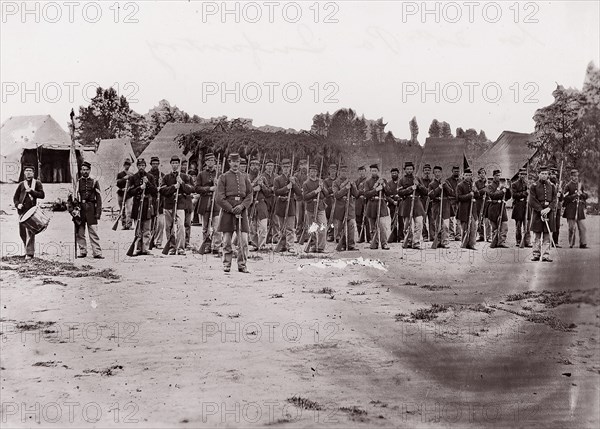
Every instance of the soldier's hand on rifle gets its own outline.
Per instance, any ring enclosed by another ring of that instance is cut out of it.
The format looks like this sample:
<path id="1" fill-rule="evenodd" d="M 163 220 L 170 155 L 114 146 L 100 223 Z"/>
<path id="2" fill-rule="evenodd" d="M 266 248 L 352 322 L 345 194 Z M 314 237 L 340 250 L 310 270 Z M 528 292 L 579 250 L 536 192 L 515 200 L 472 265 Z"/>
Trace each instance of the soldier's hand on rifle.
<path id="1" fill-rule="evenodd" d="M 417 188 L 417 185 L 415 184 L 414 184 L 410 187 L 414 190 L 418 189 Z"/>
<path id="2" fill-rule="evenodd" d="M 216 187 L 214 186 L 210 186 L 209 189 L 209 191 L 215 191 Z"/>
<path id="3" fill-rule="evenodd" d="M 286 189 L 292 189 L 293 185 L 293 183 L 291 182 L 289 182 L 286 187 L 288 188 Z"/>
<path id="4" fill-rule="evenodd" d="M 232 209 L 232 213 L 235 215 L 237 215 L 241 214 L 244 208 L 244 206 L 240 204 L 239 204 Z"/>
<path id="5" fill-rule="evenodd" d="M 375 190 L 379 192 L 380 191 L 384 188 L 380 185 L 378 186 L 376 186 Z"/>
<path id="6" fill-rule="evenodd" d="M 180 183 L 176 183 L 174 186 L 176 190 L 177 189 L 178 190 L 180 186 Z"/>
<path id="7" fill-rule="evenodd" d="M 18 204 L 17 207 L 18 210 L 21 210 L 23 208 L 23 204 Z"/>
<path id="8" fill-rule="evenodd" d="M 345 186 L 346 189 L 350 189 L 351 187 L 351 183 L 349 182 L 347 182 Z"/>
<path id="9" fill-rule="evenodd" d="M 505 187 L 501 188 L 503 193 L 506 193 L 507 188 L 503 188 Z"/>
<path id="10" fill-rule="evenodd" d="M 541 211 L 541 215 L 544 217 L 552 210 L 548 207 L 549 208 L 546 208 L 542 210 Z"/>
<path id="11" fill-rule="evenodd" d="M 253 191 L 257 191 L 256 192 L 260 191 L 261 187 L 258 185 L 257 185 L 253 187 Z"/>
<path id="12" fill-rule="evenodd" d="M 143 191 L 146 187 L 146 183 L 144 181 L 140 187 Z"/>

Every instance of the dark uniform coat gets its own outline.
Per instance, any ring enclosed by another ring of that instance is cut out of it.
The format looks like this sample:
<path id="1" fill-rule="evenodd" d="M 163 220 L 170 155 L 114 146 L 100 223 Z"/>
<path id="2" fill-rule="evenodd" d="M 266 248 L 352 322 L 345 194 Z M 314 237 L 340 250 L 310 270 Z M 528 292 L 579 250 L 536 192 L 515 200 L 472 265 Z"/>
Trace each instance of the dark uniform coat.
<path id="1" fill-rule="evenodd" d="M 306 212 L 313 214 L 315 213 L 315 208 L 317 201 L 317 196 L 319 199 L 317 211 L 324 211 L 326 207 L 325 204 L 326 199 L 328 199 L 330 194 L 328 188 L 324 185 L 319 193 L 316 192 L 316 190 L 319 186 L 319 179 L 313 180 L 309 178 L 302 184 L 302 190 L 303 198 L 305 202 Z"/>
<path id="2" fill-rule="evenodd" d="M 489 199 L 489 206 L 487 210 L 487 217 L 491 221 L 496 223 L 502 215 L 501 222 L 505 222 L 509 220 L 508 219 L 506 209 L 506 204 L 502 205 L 502 200 L 506 201 L 511 198 L 511 193 L 510 189 L 506 188 L 506 192 L 504 194 L 500 189 L 500 182 L 493 181 L 488 186 L 486 191 Z M 502 208 L 502 212 L 500 211 Z"/>
<path id="3" fill-rule="evenodd" d="M 154 200 L 157 195 L 157 188 L 154 176 L 144 171 L 140 172 L 138 171 L 128 179 L 128 192 L 133 196 L 132 219 L 138 219 L 142 193 L 144 193 L 144 199 L 141 216 L 142 221 L 151 219 L 155 214 Z M 147 177 L 148 181 L 144 192 L 141 187 L 143 183 L 143 177 Z"/>
<path id="4" fill-rule="evenodd" d="M 195 188 L 195 192 L 201 196 L 197 208 L 197 213 L 202 216 L 206 213 L 210 213 L 212 206 L 213 191 L 210 190 L 210 187 L 215 186 L 216 173 L 217 171 L 215 167 L 213 170 L 204 170 L 196 176 Z M 216 215 L 217 210 L 213 208 L 213 216 Z"/>
<path id="5" fill-rule="evenodd" d="M 487 188 L 487 179 L 478 179 L 475 183 L 477 190 L 478 188 L 479 194 L 476 200 L 476 205 L 479 218 L 479 216 L 487 217 L 487 209 L 489 206 L 489 200 L 486 194 Z M 485 200 L 485 205 L 484 203 Z M 482 211 L 483 208 L 483 213 Z"/>
<path id="6" fill-rule="evenodd" d="M 578 188 L 578 184 L 572 181 L 567 183 L 563 187 L 563 204 L 564 208 L 563 217 L 567 219 L 576 219 L 575 215 L 577 210 L 577 220 L 585 219 L 585 215 L 586 201 L 589 195 L 582 189 L 579 196 L 579 204 L 577 204 L 577 198 L 576 192 Z"/>
<path id="7" fill-rule="evenodd" d="M 368 201 L 366 211 L 367 209 L 367 218 L 376 219 L 379 205 L 380 217 L 384 217 L 390 215 L 387 205 L 385 201 L 385 195 L 392 195 L 387 182 L 384 179 L 382 191 L 382 198 L 379 200 L 379 192 L 375 188 L 375 184 L 379 179 L 379 177 L 369 177 L 364 183 L 364 195 Z"/>
<path id="8" fill-rule="evenodd" d="M 237 230 L 237 224 L 238 220 L 232 211 L 235 206 L 242 205 L 246 208 L 241 213 L 242 219 L 241 232 L 249 233 L 249 227 L 248 210 L 252 203 L 253 194 L 250 181 L 248 175 L 239 171 L 236 173 L 230 170 L 219 177 L 217 185 L 217 192 L 215 198 L 215 202 L 221 209 L 217 231 L 222 232 L 232 232 Z"/>
<path id="9" fill-rule="evenodd" d="M 413 209 L 412 214 L 414 218 L 425 215 L 422 197 L 428 194 L 427 188 L 421 183 L 419 179 L 414 176 L 405 175 L 400 180 L 398 194 L 403 199 L 400 205 L 400 216 L 405 217 L 411 217 L 411 206 Z M 412 200 L 413 191 L 412 187 L 415 183 L 416 181 L 417 187 L 415 191 L 414 206 Z"/>
<path id="10" fill-rule="evenodd" d="M 286 188 L 290 181 L 288 177 L 282 174 L 275 178 L 274 183 L 274 192 L 276 196 L 276 201 L 275 214 L 280 217 L 284 217 L 295 216 L 296 208 L 294 199 L 302 197 L 302 190 L 298 184 L 297 179 L 293 184 L 291 191 L 292 198 L 289 202 L 289 206 L 287 214 L 285 212 L 288 201 L 288 197 L 290 194 L 290 189 Z"/>
<path id="11" fill-rule="evenodd" d="M 386 198 L 390 214 L 395 216 L 396 210 L 400 210 L 402 198 L 398 195 L 398 191 L 400 187 L 400 178 L 396 182 L 392 179 L 387 182 L 390 194 Z"/>
<path id="12" fill-rule="evenodd" d="M 162 182 L 164 175 L 160 170 L 156 169 L 157 170 L 149 169 L 148 174 L 154 176 L 154 182 L 157 188 L 157 192 L 153 199 L 153 203 L 155 210 L 155 214 L 163 214 L 163 197 L 158 193 L 158 188 Z"/>
<path id="13" fill-rule="evenodd" d="M 358 190 L 359 195 L 356 201 L 355 209 L 356 215 L 362 217 L 364 209 L 366 206 L 366 199 L 364 196 L 364 182 L 368 179 L 364 178 L 359 178 L 355 180 L 355 185 Z"/>
<path id="14" fill-rule="evenodd" d="M 174 172 L 170 172 L 163 177 L 160 193 L 163 197 L 164 209 L 172 211 L 174 208 L 176 196 L 177 198 L 177 210 L 185 210 L 187 206 L 187 202 L 185 196 L 189 196 L 194 190 L 190 177 L 182 173 Z M 179 188 L 179 193 L 176 192 L 175 184 L 177 183 L 177 174 L 181 174 L 181 178 L 183 183 Z"/>
<path id="15" fill-rule="evenodd" d="M 471 182 L 464 180 L 458 184 L 456 197 L 458 202 L 458 211 L 456 216 L 459 221 L 464 222 L 468 222 L 469 218 L 469 208 L 471 208 L 471 214 L 476 222 L 478 219 L 478 215 L 476 201 L 471 206 L 472 199 L 476 199 L 479 195 L 479 192 L 473 182 Z M 473 196 L 468 195 L 471 191 L 475 192 Z"/>
<path id="16" fill-rule="evenodd" d="M 511 191 L 513 200 L 513 208 L 512 212 L 511 219 L 518 221 L 526 221 L 526 216 L 528 193 L 528 187 L 526 181 L 521 179 L 519 179 L 512 183 L 511 187 Z"/>
<path id="17" fill-rule="evenodd" d="M 420 181 L 423 185 L 427 191 L 426 195 L 422 195 L 421 198 L 422 204 L 423 206 L 426 210 L 427 214 L 431 213 L 431 202 L 429 198 L 428 197 L 428 191 L 430 183 L 433 181 L 433 178 L 430 174 L 429 178 L 425 178 L 425 177 L 420 178 Z"/>
<path id="18" fill-rule="evenodd" d="M 442 219 L 446 220 L 452 216 L 452 212 L 450 204 L 450 198 L 454 196 L 454 191 L 447 181 L 444 182 L 443 191 L 443 202 L 441 199 L 442 195 L 442 191 L 439 187 L 440 183 L 436 178 L 430 183 L 428 195 L 431 201 L 432 212 L 434 215 L 436 224 L 439 224 L 440 203 L 442 206 Z"/>
<path id="19" fill-rule="evenodd" d="M 32 192 L 27 193 L 25 189 L 24 181 L 19 183 L 16 189 L 13 199 L 14 206 L 16 207 L 20 204 L 23 204 L 23 208 L 21 210 L 17 209 L 18 214 L 22 215 L 28 211 L 28 210 L 37 205 L 37 199 L 41 199 L 45 198 L 45 193 L 42 184 L 39 180 L 35 180 L 35 184 L 31 191 Z M 30 188 L 34 179 L 33 179 L 27 181 Z"/>
<path id="20" fill-rule="evenodd" d="M 547 214 L 548 223 L 551 232 L 555 230 L 555 218 L 554 211 L 556 210 L 557 198 L 557 188 L 548 180 L 543 182 L 539 180 L 529 188 L 529 204 L 532 209 L 531 231 L 536 232 L 549 232 L 541 218 L 541 210 L 550 207 L 551 211 Z"/>
<path id="21" fill-rule="evenodd" d="M 256 219 L 261 220 L 269 218 L 269 209 L 268 200 L 272 195 L 272 185 L 267 185 L 267 177 L 263 174 L 259 174 L 251 173 L 251 184 L 253 188 L 257 185 L 261 187 L 259 191 L 254 191 L 253 200 L 253 210 L 251 210 Z"/>
<path id="22" fill-rule="evenodd" d="M 273 211 L 273 209 L 275 202 L 275 197 L 273 187 L 275 177 L 275 173 L 270 175 L 265 171 L 263 174 L 263 180 L 264 190 L 261 186 L 261 191 L 265 197 L 264 201 L 267 207 L 267 211 L 270 215 Z"/>
<path id="23" fill-rule="evenodd" d="M 333 189 L 334 197 L 336 200 L 336 208 L 334 212 L 333 218 L 337 220 L 343 221 L 346 215 L 349 220 L 355 219 L 356 215 L 355 206 L 356 200 L 359 195 L 359 191 L 355 183 L 347 179 L 338 178 L 333 183 Z M 350 190 L 346 189 L 345 185 L 348 181 L 351 185 Z M 346 214 L 346 207 L 348 204 L 348 213 Z M 350 195 L 349 200 L 348 195 Z"/>
<path id="24" fill-rule="evenodd" d="M 116 180 L 117 178 L 117 189 L 118 187 L 117 193 L 120 197 L 124 196 L 125 189 L 127 185 L 128 179 L 128 178 L 132 175 L 127 172 L 123 171 L 120 171 L 117 175 Z M 131 196 L 128 191 L 126 199 L 128 200 Z"/>
<path id="25" fill-rule="evenodd" d="M 460 178 L 455 178 L 454 176 L 450 176 L 447 180 L 447 181 L 453 190 L 453 194 L 449 197 L 449 201 L 452 209 L 452 216 L 456 216 L 457 210 L 457 204 L 456 193 L 458 184 L 460 180 Z"/>
<path id="26" fill-rule="evenodd" d="M 100 187 L 98 181 L 90 177 L 85 178 L 81 177 L 78 181 L 78 190 L 81 206 L 81 217 L 82 223 L 85 223 L 89 225 L 95 225 L 97 224 L 102 212 L 102 203 Z"/>

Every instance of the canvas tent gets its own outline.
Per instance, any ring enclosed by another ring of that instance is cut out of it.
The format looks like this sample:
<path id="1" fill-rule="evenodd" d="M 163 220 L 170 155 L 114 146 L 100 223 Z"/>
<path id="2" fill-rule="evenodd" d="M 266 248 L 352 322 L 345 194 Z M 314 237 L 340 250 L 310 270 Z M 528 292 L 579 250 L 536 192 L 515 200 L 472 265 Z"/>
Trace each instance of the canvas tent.
<path id="1" fill-rule="evenodd" d="M 27 162 L 36 166 L 36 175 L 45 183 L 69 183 L 71 179 L 71 171 L 69 160 L 71 141 L 69 134 L 49 115 L 37 115 L 33 116 L 21 116 L 11 117 L 3 123 L 0 132 L 0 155 L 1 169 L 0 182 L 16 182 L 23 179 L 22 165 Z M 76 152 L 80 159 L 82 146 L 76 143 Z M 41 175 L 37 172 L 38 158 L 41 165 Z"/>
<path id="2" fill-rule="evenodd" d="M 177 143 L 176 138 L 180 135 L 184 135 L 210 128 L 214 128 L 214 123 L 207 122 L 205 123 L 167 123 L 144 150 L 140 155 L 149 164 L 151 157 L 156 156 L 160 159 L 160 170 L 166 173 L 171 172 L 169 161 L 172 155 L 177 155 L 182 159 L 186 158 L 181 147 Z"/>
<path id="3" fill-rule="evenodd" d="M 443 167 L 443 177 L 450 176 L 452 166 L 458 166 L 462 171 L 469 166 L 466 154 L 466 140 L 461 138 L 435 138 L 429 137 L 426 140 L 420 162 L 414 167 L 422 169 L 423 164 L 429 163 L 432 168 L 437 165 Z"/>
<path id="4" fill-rule="evenodd" d="M 109 208 L 119 209 L 117 195 L 116 176 L 122 170 L 124 161 L 127 158 L 131 160 L 133 164 L 130 171 L 134 172 L 137 171 L 135 165 L 135 158 L 130 139 L 126 138 L 120 139 L 109 139 L 101 140 L 98 146 L 98 149 L 94 155 L 88 155 L 86 160 L 92 164 L 91 171 L 91 176 L 97 179 L 99 183 L 102 195 L 103 207 Z"/>
<path id="5" fill-rule="evenodd" d="M 526 167 L 537 151 L 529 147 L 527 143 L 533 138 L 533 134 L 508 131 L 503 131 L 494 144 L 475 161 L 476 170 L 484 166 L 489 177 L 491 177 L 493 170 L 498 169 L 502 170 L 502 177 L 510 179 L 515 179 L 518 174 L 519 168 Z"/>

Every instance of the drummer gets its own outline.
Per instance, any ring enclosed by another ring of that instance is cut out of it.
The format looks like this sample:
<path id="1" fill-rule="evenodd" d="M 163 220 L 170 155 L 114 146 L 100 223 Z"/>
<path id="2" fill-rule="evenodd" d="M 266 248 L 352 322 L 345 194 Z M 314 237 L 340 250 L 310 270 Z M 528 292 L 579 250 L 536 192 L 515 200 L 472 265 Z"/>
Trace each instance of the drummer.
<path id="1" fill-rule="evenodd" d="M 34 166 L 27 163 L 24 167 L 24 174 L 25 180 L 19 183 L 13 198 L 14 204 L 20 217 L 33 207 L 37 206 L 37 199 L 44 199 L 45 195 L 42 184 L 39 180 L 34 180 Z M 25 259 L 28 260 L 33 258 L 35 250 L 35 234 L 31 231 L 23 224 L 19 222 L 19 233 L 25 247 Z"/>

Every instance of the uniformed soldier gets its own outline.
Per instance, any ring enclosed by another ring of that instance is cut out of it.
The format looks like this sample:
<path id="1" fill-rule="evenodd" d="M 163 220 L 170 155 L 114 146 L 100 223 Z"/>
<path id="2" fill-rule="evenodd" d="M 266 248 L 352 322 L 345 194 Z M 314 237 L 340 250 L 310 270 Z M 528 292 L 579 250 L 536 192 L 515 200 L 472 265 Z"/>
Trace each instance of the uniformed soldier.
<path id="1" fill-rule="evenodd" d="M 480 196 L 476 198 L 478 217 L 478 234 L 479 236 L 477 240 L 479 242 L 487 241 L 487 242 L 491 241 L 491 225 L 487 216 L 487 209 L 489 206 L 489 199 L 487 196 L 486 192 L 488 184 L 487 173 L 483 167 L 478 170 L 478 179 L 475 183 Z"/>
<path id="2" fill-rule="evenodd" d="M 119 209 L 122 210 L 123 205 L 125 202 L 125 210 L 123 211 L 123 215 L 121 219 L 123 229 L 126 230 L 130 229 L 132 225 L 132 218 L 131 214 L 133 201 L 130 194 L 125 195 L 125 191 L 126 185 L 129 179 L 133 174 L 130 170 L 132 163 L 130 159 L 126 158 L 123 164 L 123 170 L 118 173 L 116 178 L 117 182 L 117 194 Z"/>
<path id="3" fill-rule="evenodd" d="M 501 179 L 501 170 L 493 170 L 493 180 L 488 186 L 486 192 L 489 198 L 489 207 L 487 211 L 488 217 L 490 221 L 492 229 L 492 240 L 489 248 L 507 248 L 506 241 L 508 230 L 508 219 L 506 209 L 506 201 L 511 198 L 511 191 Z"/>
<path id="4" fill-rule="evenodd" d="M 548 179 L 548 167 L 543 165 L 540 169 L 537 182 L 531 185 L 529 195 L 529 204 L 532 210 L 532 216 L 531 229 L 534 233 L 533 256 L 532 261 L 539 261 L 541 255 L 542 261 L 549 262 L 553 261 L 549 258 L 550 239 L 550 235 L 554 229 L 555 216 L 553 216 L 557 201 L 557 190 Z M 544 242 L 541 245 L 540 241 Z"/>
<path id="5" fill-rule="evenodd" d="M 434 221 L 433 219 L 430 201 L 428 195 L 421 198 L 423 206 L 425 209 L 425 213 L 423 221 L 423 241 L 428 241 L 433 240 L 433 230 L 432 226 Z M 423 173 L 420 181 L 427 190 L 433 179 L 431 175 L 432 170 L 430 163 L 425 163 L 422 169 Z"/>
<path id="6" fill-rule="evenodd" d="M 141 255 L 148 255 L 152 231 L 152 218 L 154 214 L 154 207 L 153 205 L 154 199 L 157 195 L 157 188 L 153 174 L 149 174 L 145 171 L 146 163 L 143 158 L 138 158 L 137 162 L 138 172 L 132 175 L 128 181 L 128 187 L 133 197 L 132 217 L 134 220 L 134 224 L 136 235 L 141 237 L 141 240 L 137 239 L 134 251 L 134 256 Z M 142 194 L 145 195 L 142 201 Z"/>
<path id="7" fill-rule="evenodd" d="M 530 229 L 528 224 L 530 220 L 530 216 L 527 212 L 528 189 L 529 189 L 527 173 L 527 169 L 523 168 L 519 168 L 519 178 L 511 184 L 511 190 L 513 201 L 513 208 L 511 218 L 515 220 L 516 232 L 516 246 L 519 247 L 522 240 L 524 240 L 524 247 L 531 247 L 530 242 Z"/>
<path id="8" fill-rule="evenodd" d="M 579 232 L 579 247 L 583 249 L 587 248 L 586 231 L 586 227 L 584 221 L 586 217 L 585 212 L 588 195 L 585 191 L 583 186 L 579 181 L 579 174 L 577 169 L 572 169 L 570 175 L 570 182 L 566 183 L 563 189 L 564 209 L 563 217 L 567 219 L 568 227 L 569 242 L 570 248 L 574 248 L 576 241 L 576 227 Z"/>
<path id="9" fill-rule="evenodd" d="M 197 193 L 195 191 L 192 195 L 192 203 L 191 222 L 191 226 L 200 226 L 200 219 L 198 213 L 197 207 L 201 196 Z M 187 173 L 191 180 L 193 184 L 195 184 L 198 176 L 200 172 L 199 172 L 197 164 L 195 161 L 190 161 L 189 168 Z"/>
<path id="10" fill-rule="evenodd" d="M 555 229 L 552 234 L 554 243 L 557 248 L 563 247 L 559 244 L 559 237 L 561 222 L 563 198 L 562 189 L 560 189 L 561 184 L 559 182 L 559 170 L 555 167 L 549 167 L 549 179 L 552 184 L 557 188 L 557 203 L 555 213 Z"/>
<path id="11" fill-rule="evenodd" d="M 246 174 L 247 174 L 247 161 L 245 158 L 241 158 L 240 156 L 239 170 L 241 173 Z"/>
<path id="12" fill-rule="evenodd" d="M 167 240 L 167 244 L 170 255 L 185 255 L 185 231 L 184 227 L 186 202 L 185 195 L 189 196 L 193 191 L 193 186 L 190 179 L 186 174 L 180 173 L 180 158 L 175 155 L 171 157 L 170 163 L 172 171 L 164 176 L 160 191 L 164 199 L 164 209 Z"/>
<path id="13" fill-rule="evenodd" d="M 460 224 L 456 219 L 457 210 L 457 206 L 456 193 L 457 187 L 460 180 L 460 168 L 457 166 L 452 166 L 452 176 L 447 179 L 447 181 L 453 189 L 453 195 L 449 197 L 452 215 L 449 220 L 449 239 L 452 240 L 459 241 L 461 238 Z"/>
<path id="14" fill-rule="evenodd" d="M 356 200 L 359 196 L 359 191 L 355 183 L 348 178 L 348 165 L 341 165 L 339 169 L 339 177 L 334 181 L 333 186 L 334 197 L 336 200 L 336 206 L 334 214 L 334 219 L 341 237 L 337 249 L 341 251 L 347 250 L 350 251 L 358 250 L 355 246 L 356 217 L 355 210 L 355 206 Z"/>
<path id="15" fill-rule="evenodd" d="M 152 156 L 150 162 L 151 170 L 147 173 L 153 176 L 155 185 L 157 186 L 157 192 L 153 199 L 154 210 L 155 214 L 153 220 L 152 240 L 157 249 L 161 249 L 162 245 L 165 225 L 163 207 L 163 197 L 158 192 L 158 187 L 162 182 L 164 175 L 159 169 L 160 161 L 158 157 Z"/>
<path id="16" fill-rule="evenodd" d="M 305 202 L 307 222 L 309 229 L 310 237 L 309 235 L 310 245 L 307 252 L 311 253 L 324 253 L 327 240 L 326 236 L 328 219 L 325 214 L 325 201 L 329 196 L 329 191 L 322 180 L 318 175 L 317 165 L 311 163 L 309 167 L 309 176 L 302 186 L 302 190 L 303 198 Z"/>
<path id="17" fill-rule="evenodd" d="M 400 180 L 398 194 L 403 200 L 400 206 L 400 214 L 403 218 L 405 239 L 403 247 L 406 248 L 420 249 L 423 227 L 423 218 L 425 213 L 422 201 L 422 196 L 428 194 L 427 189 L 414 174 L 414 164 L 409 161 L 404 163 L 404 175 Z"/>
<path id="18" fill-rule="evenodd" d="M 462 239 L 462 247 L 472 250 L 477 250 L 475 247 L 478 216 L 476 201 L 479 193 L 472 179 L 472 171 L 468 168 L 463 171 L 464 177 L 457 187 L 457 195 L 458 207 L 457 218 L 461 223 Z"/>
<path id="19" fill-rule="evenodd" d="M 295 205 L 296 224 L 295 229 L 296 242 L 303 244 L 309 237 L 308 229 L 309 225 L 306 216 L 306 205 L 302 195 L 294 195 Z M 301 159 L 299 163 L 298 171 L 294 175 L 297 184 L 301 188 L 303 184 L 308 178 L 308 164 L 306 159 Z"/>
<path id="20" fill-rule="evenodd" d="M 249 273 L 246 264 L 247 260 L 249 224 L 248 210 L 252 203 L 252 190 L 250 181 L 247 174 L 240 171 L 240 155 L 232 152 L 229 156 L 229 165 L 230 169 L 219 177 L 217 186 L 216 201 L 221 210 L 217 231 L 223 232 L 223 263 L 225 273 L 230 272 L 233 255 L 232 248 L 233 231 L 237 233 L 238 239 L 237 262 L 239 272 Z"/>
<path id="21" fill-rule="evenodd" d="M 431 201 L 432 213 L 434 220 L 434 241 L 437 235 L 437 248 L 447 248 L 449 243 L 448 237 L 449 221 L 452 214 L 450 199 L 453 196 L 454 190 L 447 181 L 442 182 L 442 176 L 443 172 L 441 166 L 434 166 L 433 170 L 435 179 L 430 184 L 428 190 L 428 195 Z"/>
<path id="22" fill-rule="evenodd" d="M 400 213 L 400 208 L 402 200 L 398 193 L 400 185 L 399 170 L 396 166 L 390 170 L 391 180 L 387 182 L 390 194 L 386 198 L 386 199 L 391 216 L 393 213 L 391 225 L 391 233 L 388 238 L 388 242 L 402 242 L 404 237 L 404 223 L 402 215 Z"/>
<path id="23" fill-rule="evenodd" d="M 332 211 L 335 205 L 335 201 L 332 190 L 333 182 L 337 179 L 338 168 L 336 164 L 332 163 L 329 167 L 328 172 L 328 176 L 323 182 L 325 188 L 327 192 L 327 196 L 325 202 L 325 209 L 327 228 L 327 241 L 332 242 L 338 238 L 338 232 L 331 224 L 332 215 Z"/>
<path id="24" fill-rule="evenodd" d="M 286 250 L 291 253 L 295 253 L 294 246 L 294 230 L 296 209 L 295 204 L 295 196 L 302 195 L 302 191 L 295 177 L 291 175 L 291 164 L 289 159 L 283 159 L 281 162 L 282 173 L 274 179 L 274 192 L 276 196 L 275 216 L 278 218 L 278 223 L 281 227 L 281 231 L 279 231 L 279 239 L 274 250 L 276 252 L 285 252 Z M 288 207 L 287 214 L 285 208 Z"/>
<path id="25" fill-rule="evenodd" d="M 369 220 L 372 237 L 370 249 L 378 249 L 380 244 L 383 250 L 390 250 L 387 241 L 390 231 L 390 216 L 388 208 L 385 202 L 385 196 L 390 194 L 389 186 L 384 178 L 379 176 L 379 164 L 372 164 L 370 167 L 371 177 L 364 182 L 364 195 L 367 200 L 367 217 Z"/>
<path id="26" fill-rule="evenodd" d="M 358 230 L 358 243 L 362 243 L 365 241 L 370 242 L 371 238 L 370 234 L 369 223 L 366 213 L 367 201 L 364 195 L 364 184 L 367 179 L 366 174 L 366 167 L 361 165 L 358 169 L 359 177 L 356 179 L 355 184 L 359 192 L 359 195 L 356 201 L 356 222 Z"/>
<path id="27" fill-rule="evenodd" d="M 26 213 L 28 210 L 37 205 L 37 200 L 46 198 L 42 183 L 38 180 L 34 180 L 35 168 L 32 164 L 26 164 L 23 166 L 24 180 L 18 184 L 13 199 L 14 206 L 16 207 L 19 217 Z M 25 259 L 28 260 L 34 258 L 35 248 L 35 234 L 31 231 L 23 224 L 19 222 L 19 233 L 25 249 Z"/>
<path id="28" fill-rule="evenodd" d="M 185 249 L 190 249 L 191 229 L 192 218 L 193 204 L 193 191 L 189 194 L 181 194 L 180 196 L 184 203 L 184 211 L 185 215 L 184 219 L 185 237 Z M 181 162 L 181 170 L 182 177 L 187 177 L 190 184 L 194 183 L 193 179 L 188 175 L 188 161 L 184 159 Z"/>
<path id="29" fill-rule="evenodd" d="M 250 228 L 251 231 L 250 240 L 254 247 L 249 251 L 262 251 L 266 250 L 269 210 L 267 199 L 272 196 L 272 190 L 266 179 L 265 174 L 260 172 L 258 159 L 252 159 L 251 164 L 250 177 L 253 191 L 255 197 L 251 211 Z M 273 165 L 271 160 L 271 166 Z"/>
<path id="30" fill-rule="evenodd" d="M 77 227 L 76 239 L 79 249 L 79 258 L 87 257 L 87 244 L 85 234 L 87 225 L 88 234 L 94 258 L 99 259 L 103 259 L 98 233 L 98 220 L 100 219 L 102 211 L 102 204 L 100 187 L 97 180 L 90 177 L 91 165 L 88 161 L 83 161 L 81 168 L 81 177 L 78 181 L 77 187 L 81 206 L 81 221 Z"/>
<path id="31" fill-rule="evenodd" d="M 202 218 L 203 240 L 207 240 L 212 234 L 211 247 L 213 255 L 218 255 L 220 250 L 222 237 L 220 232 L 216 231 L 216 227 L 218 220 L 219 208 L 214 206 L 212 201 L 214 193 L 216 189 L 216 184 L 217 170 L 215 164 L 215 156 L 211 153 L 207 153 L 205 156 L 206 169 L 197 176 L 195 186 L 195 191 L 201 196 L 197 207 L 198 215 Z M 212 212 L 212 220 L 210 218 Z"/>

